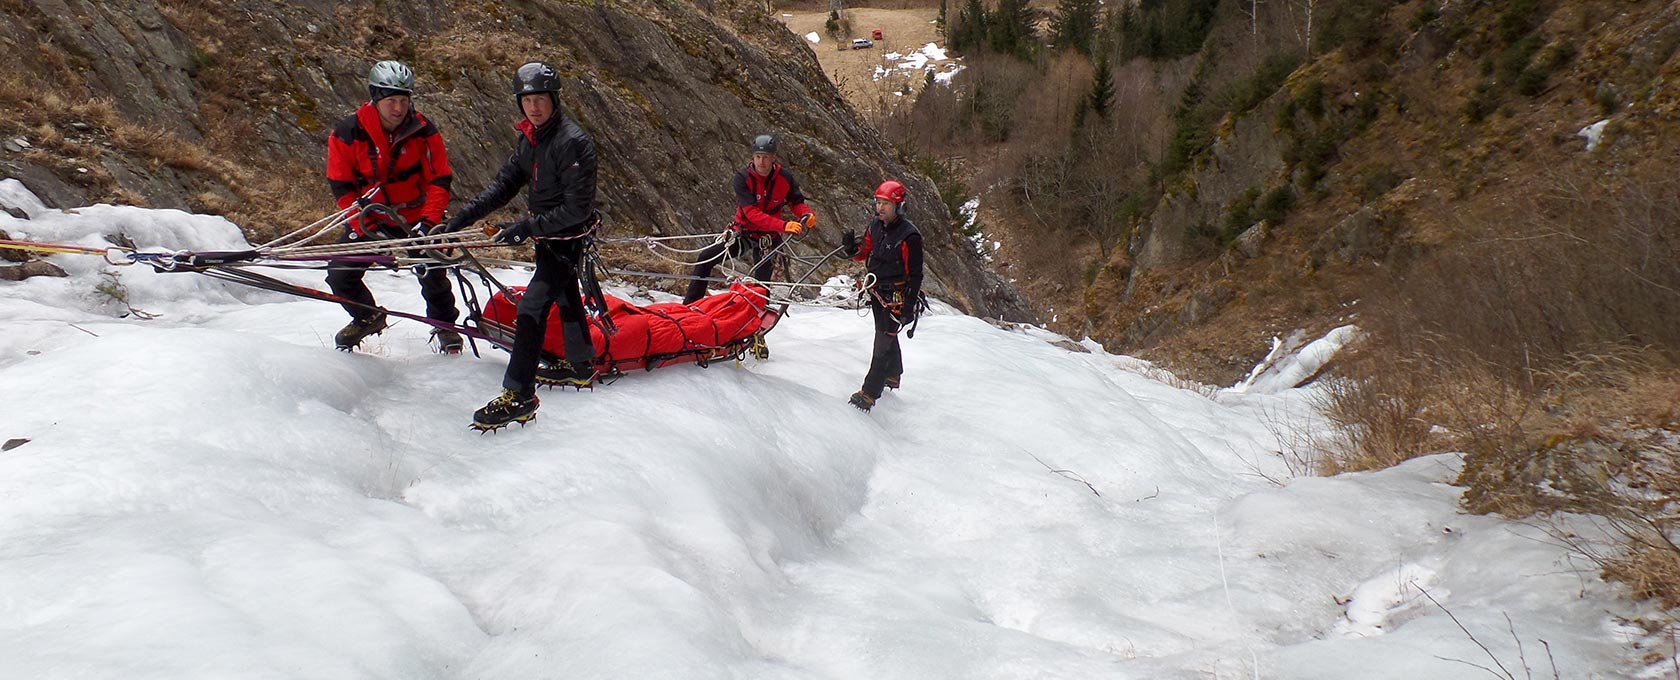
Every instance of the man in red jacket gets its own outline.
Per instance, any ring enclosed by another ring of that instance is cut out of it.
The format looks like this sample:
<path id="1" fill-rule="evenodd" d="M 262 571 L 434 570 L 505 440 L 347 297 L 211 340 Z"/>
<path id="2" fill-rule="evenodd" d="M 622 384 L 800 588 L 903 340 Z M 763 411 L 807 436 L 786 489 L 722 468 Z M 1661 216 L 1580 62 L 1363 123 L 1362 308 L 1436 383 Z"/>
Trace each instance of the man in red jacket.
<path id="1" fill-rule="evenodd" d="M 756 137 L 752 145 L 752 162 L 736 172 L 732 183 L 738 206 L 731 228 L 735 237 L 729 244 L 717 243 L 703 250 L 692 272 L 693 276 L 684 299 L 684 304 L 691 304 L 706 295 L 707 278 L 727 247 L 735 258 L 749 258 L 753 262 L 752 277 L 766 283 L 773 277 L 774 258 L 770 256 L 782 242 L 783 234 L 796 235 L 815 225 L 815 213 L 807 206 L 794 175 L 777 162 L 777 145 L 774 136 L 764 134 Z M 782 213 L 785 207 L 795 216 L 793 220 L 783 220 Z M 765 240 L 769 241 L 768 248 L 762 247 Z"/>
<path id="2" fill-rule="evenodd" d="M 411 106 L 414 76 L 408 67 L 396 61 L 380 61 L 369 71 L 369 99 L 352 115 L 336 123 L 328 139 L 326 178 L 340 208 L 349 207 L 372 188 L 377 188 L 370 200 L 393 208 L 407 224 L 407 231 L 390 219 L 372 216 L 352 218 L 339 242 L 409 237 L 423 235 L 441 221 L 449 200 L 452 175 L 442 136 L 434 126 Z M 335 335 L 337 349 L 351 351 L 366 337 L 387 328 L 386 314 L 378 310 L 373 296 L 363 281 L 367 263 L 334 261 L 326 280 L 333 293 L 350 301 L 342 304 L 353 320 Z M 418 275 L 429 318 L 451 323 L 458 317 L 454 296 L 444 269 L 432 268 Z M 437 328 L 432 332 L 440 352 L 460 353 L 463 340 L 457 332 Z"/>

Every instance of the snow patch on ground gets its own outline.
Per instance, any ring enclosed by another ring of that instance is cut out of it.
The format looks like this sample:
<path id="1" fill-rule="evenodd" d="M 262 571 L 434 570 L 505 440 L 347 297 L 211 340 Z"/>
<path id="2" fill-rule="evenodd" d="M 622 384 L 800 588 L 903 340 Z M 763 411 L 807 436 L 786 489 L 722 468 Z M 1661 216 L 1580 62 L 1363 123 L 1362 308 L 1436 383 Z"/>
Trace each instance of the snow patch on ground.
<path id="1" fill-rule="evenodd" d="M 1589 152 L 1595 151 L 1601 142 L 1604 131 L 1611 119 L 1607 118 L 1582 128 L 1577 132 L 1577 136 L 1587 139 L 1586 150 Z"/>
<path id="2" fill-rule="evenodd" d="M 1236 392 L 1263 393 L 1276 393 L 1299 386 L 1322 370 L 1343 347 L 1359 338 L 1361 334 L 1355 325 L 1345 325 L 1332 330 L 1323 337 L 1302 346 L 1305 334 L 1298 330 L 1285 339 L 1273 338 L 1272 348 L 1264 359 L 1254 367 L 1243 381 L 1229 389 Z"/>
<path id="3" fill-rule="evenodd" d="M 908 77 L 921 77 L 916 74 L 932 73 L 935 81 L 948 85 L 952 77 L 964 67 L 955 60 L 951 60 L 947 55 L 946 50 L 931 42 L 918 49 L 907 54 L 894 51 L 883 53 L 882 58 L 886 63 L 875 68 L 871 79 L 877 82 L 896 74 Z"/>
<path id="4" fill-rule="evenodd" d="M 47 214 L 51 209 L 46 206 L 21 182 L 15 179 L 0 179 L 0 206 L 10 207 L 20 209 L 31 218 L 39 217 Z"/>

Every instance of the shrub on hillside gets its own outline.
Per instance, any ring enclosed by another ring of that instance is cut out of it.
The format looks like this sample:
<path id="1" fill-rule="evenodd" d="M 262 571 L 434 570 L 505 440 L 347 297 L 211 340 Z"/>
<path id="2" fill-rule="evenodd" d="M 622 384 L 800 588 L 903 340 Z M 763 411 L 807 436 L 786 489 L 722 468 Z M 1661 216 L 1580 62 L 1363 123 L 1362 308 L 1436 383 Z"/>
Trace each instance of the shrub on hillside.
<path id="1" fill-rule="evenodd" d="M 1383 27 L 1383 19 L 1389 9 L 1396 4 L 1390 0 L 1346 0 L 1330 6 L 1317 37 L 1318 48 L 1322 53 L 1344 47 L 1352 58 L 1358 59 L 1395 49 L 1401 36 Z"/>
<path id="2" fill-rule="evenodd" d="M 1267 56 L 1253 74 L 1233 85 L 1225 94 L 1226 110 L 1233 113 L 1242 113 L 1253 109 L 1275 93 L 1283 84 L 1288 77 L 1300 64 L 1300 58 L 1292 52 L 1278 52 Z"/>
<path id="3" fill-rule="evenodd" d="M 1579 546 L 1611 576 L 1671 605 L 1680 603 L 1680 439 L 1680 306 L 1680 205 L 1671 200 L 1680 183 L 1663 171 L 1611 170 L 1585 165 L 1549 177 L 1549 190 L 1508 214 L 1480 215 L 1458 227 L 1465 238 L 1396 271 L 1392 278 L 1362 296 L 1360 318 L 1367 340 L 1325 396 L 1325 411 L 1344 433 L 1324 458 L 1326 470 L 1355 469 L 1433 451 L 1454 450 L 1466 453 L 1461 477 L 1467 509 L 1515 516 L 1560 510 L 1596 513 L 1627 542 L 1619 551 Z"/>

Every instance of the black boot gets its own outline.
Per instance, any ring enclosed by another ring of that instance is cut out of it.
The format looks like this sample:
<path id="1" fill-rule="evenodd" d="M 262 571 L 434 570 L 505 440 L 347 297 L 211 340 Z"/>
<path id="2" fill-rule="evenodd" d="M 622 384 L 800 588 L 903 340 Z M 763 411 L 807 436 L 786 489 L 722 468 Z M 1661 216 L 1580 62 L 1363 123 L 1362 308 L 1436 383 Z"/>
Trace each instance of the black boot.
<path id="1" fill-rule="evenodd" d="M 884 386 L 887 388 L 896 390 L 900 388 L 901 384 L 901 375 L 893 375 L 885 378 Z"/>
<path id="2" fill-rule="evenodd" d="M 462 351 L 464 343 L 462 336 L 454 331 L 445 329 L 433 329 L 432 336 L 440 353 L 449 354 L 458 354 Z"/>
<path id="3" fill-rule="evenodd" d="M 548 387 L 573 387 L 578 389 L 591 388 L 596 374 L 591 366 L 562 361 L 557 365 L 542 364 L 538 366 L 535 375 L 536 382 L 540 385 Z"/>
<path id="4" fill-rule="evenodd" d="M 354 319 L 335 335 L 335 343 L 338 350 L 345 351 L 352 351 L 369 335 L 378 334 L 388 327 L 387 315 L 382 311 L 372 316 L 362 319 Z"/>
<path id="5" fill-rule="evenodd" d="M 869 412 L 875 403 L 877 398 L 872 397 L 860 390 L 860 391 L 853 393 L 849 399 L 849 403 L 860 410 L 865 412 Z"/>
<path id="6" fill-rule="evenodd" d="M 513 390 L 504 389 L 501 395 L 487 403 L 485 407 L 475 411 L 472 428 L 481 431 L 491 431 L 498 430 L 514 422 L 524 423 L 535 418 L 540 402 L 534 393 L 522 394 Z"/>

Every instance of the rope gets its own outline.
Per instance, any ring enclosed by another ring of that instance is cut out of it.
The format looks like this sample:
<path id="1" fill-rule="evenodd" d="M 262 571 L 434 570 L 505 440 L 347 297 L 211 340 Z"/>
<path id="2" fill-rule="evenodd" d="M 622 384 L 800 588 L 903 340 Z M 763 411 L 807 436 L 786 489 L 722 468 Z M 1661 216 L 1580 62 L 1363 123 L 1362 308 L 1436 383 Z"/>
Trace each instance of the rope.
<path id="1" fill-rule="evenodd" d="M 464 230 L 440 234 L 386 239 L 373 239 L 314 246 L 270 248 L 265 254 L 280 259 L 303 259 L 307 256 L 380 254 L 418 250 L 431 250 L 445 248 L 482 248 L 502 245 L 487 237 Z"/>
<path id="2" fill-rule="evenodd" d="M 438 329 L 451 330 L 466 336 L 485 340 L 494 344 L 501 344 L 477 329 L 420 315 L 357 302 L 334 294 L 296 285 L 248 270 L 217 265 L 200 269 L 195 271 L 210 277 L 273 292 L 349 305 L 383 313 L 396 317 L 417 321 Z"/>
<path id="3" fill-rule="evenodd" d="M 716 235 L 703 234 L 663 236 L 664 237 L 650 236 L 601 238 L 598 242 L 611 244 L 626 243 L 640 243 L 652 248 L 658 246 L 674 252 L 697 253 L 716 243 L 728 240 L 729 230 Z M 713 243 L 698 249 L 689 250 L 673 248 L 661 244 L 666 241 L 704 239 L 713 239 Z"/>
<path id="4" fill-rule="evenodd" d="M 47 254 L 102 255 L 110 265 L 125 266 L 134 263 L 134 250 L 117 246 L 109 246 L 102 248 L 72 245 L 10 240 L 0 240 L 0 248 Z M 114 256 L 121 259 L 113 259 Z"/>
<path id="5" fill-rule="evenodd" d="M 720 283 L 748 282 L 767 287 L 791 287 L 820 289 L 829 285 L 818 283 L 799 283 L 774 281 L 762 282 L 749 276 L 713 277 L 704 277 L 682 274 L 675 274 L 611 268 L 604 268 L 602 272 L 611 275 L 633 276 L 649 278 L 661 278 L 690 281 L 697 280 Z"/>
<path id="6" fill-rule="evenodd" d="M 378 184 L 372 186 L 353 204 L 301 228 L 266 243 L 256 246 L 256 250 L 265 251 L 312 229 L 318 229 L 315 233 L 293 245 L 300 245 L 316 239 L 328 232 L 333 228 L 347 223 L 353 213 L 366 213 L 373 196 L 383 187 Z"/>
<path id="7" fill-rule="evenodd" d="M 598 239 L 599 242 L 610 243 L 642 243 L 650 254 L 663 261 L 691 268 L 705 263 L 716 262 L 725 257 L 730 250 L 728 246 L 736 237 L 732 230 L 726 230 L 715 235 L 694 235 L 667 237 L 650 237 L 607 239 Z M 686 249 L 674 248 L 664 245 L 659 241 L 678 239 L 711 238 L 711 243 L 697 249 Z M 658 251 L 662 249 L 675 253 L 690 255 L 701 253 L 720 244 L 726 246 L 715 255 L 706 259 L 694 261 L 681 260 L 667 256 Z"/>

